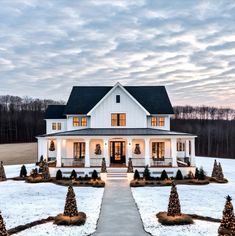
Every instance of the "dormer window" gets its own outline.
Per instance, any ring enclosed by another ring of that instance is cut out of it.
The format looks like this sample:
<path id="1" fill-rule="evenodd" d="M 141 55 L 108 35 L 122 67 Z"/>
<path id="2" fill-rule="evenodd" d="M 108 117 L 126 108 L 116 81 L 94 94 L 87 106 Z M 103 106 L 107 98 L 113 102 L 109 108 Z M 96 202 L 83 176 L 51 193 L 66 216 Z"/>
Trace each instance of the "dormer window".
<path id="1" fill-rule="evenodd" d="M 73 117 L 73 126 L 75 127 L 79 126 L 79 118 L 77 117 Z"/>
<path id="2" fill-rule="evenodd" d="M 73 117 L 73 125 L 74 127 L 83 126 L 87 126 L 87 117 Z"/>
<path id="3" fill-rule="evenodd" d="M 160 117 L 152 116 L 151 119 L 151 126 L 156 127 L 156 126 L 163 127 L 165 126 L 165 117 Z"/>
<path id="4" fill-rule="evenodd" d="M 116 103 L 120 103 L 120 95 L 116 95 Z"/>

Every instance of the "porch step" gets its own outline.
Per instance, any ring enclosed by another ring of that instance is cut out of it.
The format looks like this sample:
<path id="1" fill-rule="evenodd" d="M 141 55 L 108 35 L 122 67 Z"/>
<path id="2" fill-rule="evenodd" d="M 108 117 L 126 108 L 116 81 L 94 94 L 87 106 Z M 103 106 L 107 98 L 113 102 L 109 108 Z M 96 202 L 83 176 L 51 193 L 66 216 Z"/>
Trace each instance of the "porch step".
<path id="1" fill-rule="evenodd" d="M 122 173 L 118 172 L 112 172 L 114 173 L 107 172 L 107 179 L 126 179 L 127 177 L 127 173 L 126 173 L 120 172 Z"/>

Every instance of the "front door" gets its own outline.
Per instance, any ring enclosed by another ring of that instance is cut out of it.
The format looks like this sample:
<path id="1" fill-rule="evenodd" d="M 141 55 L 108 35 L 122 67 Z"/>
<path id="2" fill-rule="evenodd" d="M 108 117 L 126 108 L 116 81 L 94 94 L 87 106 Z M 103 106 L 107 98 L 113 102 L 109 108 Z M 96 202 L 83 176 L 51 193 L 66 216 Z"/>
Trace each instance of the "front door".
<path id="1" fill-rule="evenodd" d="M 125 142 L 123 141 L 112 141 L 110 144 L 110 149 L 111 163 L 116 164 L 121 164 L 125 163 Z"/>

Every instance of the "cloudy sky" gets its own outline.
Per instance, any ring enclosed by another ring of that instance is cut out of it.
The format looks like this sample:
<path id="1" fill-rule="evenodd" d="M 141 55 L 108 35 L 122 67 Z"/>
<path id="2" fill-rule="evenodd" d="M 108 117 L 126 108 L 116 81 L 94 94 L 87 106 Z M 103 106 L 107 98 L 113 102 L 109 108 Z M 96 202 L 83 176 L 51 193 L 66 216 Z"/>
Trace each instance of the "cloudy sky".
<path id="1" fill-rule="evenodd" d="M 119 81 L 124 85 L 165 85 L 174 105 L 181 105 L 185 104 L 200 105 L 229 106 L 235 108 L 235 1 L 217 0 L 206 1 L 184 0 L 157 0 L 49 0 L 0 0 L 0 94 L 6 94 L 66 100 L 73 85 L 112 85 Z"/>

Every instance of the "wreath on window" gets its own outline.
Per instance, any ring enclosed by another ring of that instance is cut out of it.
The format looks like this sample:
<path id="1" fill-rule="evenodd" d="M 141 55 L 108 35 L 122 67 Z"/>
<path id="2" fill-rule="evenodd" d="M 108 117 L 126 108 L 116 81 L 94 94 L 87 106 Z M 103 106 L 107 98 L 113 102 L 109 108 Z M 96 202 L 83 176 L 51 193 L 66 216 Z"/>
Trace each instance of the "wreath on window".
<path id="1" fill-rule="evenodd" d="M 101 155 L 101 148 L 100 144 L 96 144 L 95 153 L 97 155 Z"/>
<path id="2" fill-rule="evenodd" d="M 141 154 L 140 145 L 141 144 L 135 144 L 135 147 L 134 154 L 138 154 L 137 155 Z"/>
<path id="3" fill-rule="evenodd" d="M 54 141 L 51 140 L 50 144 L 49 151 L 55 151 L 55 146 Z"/>

